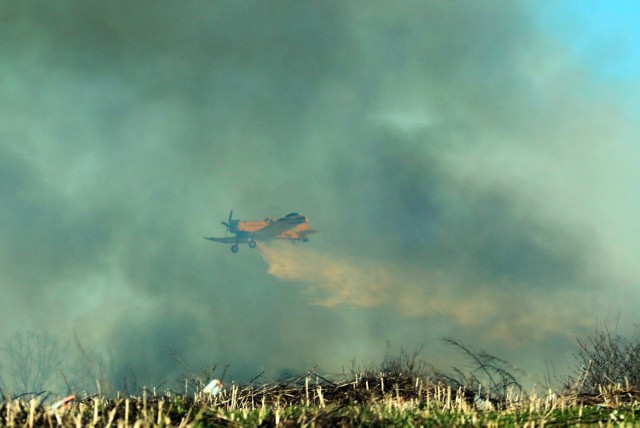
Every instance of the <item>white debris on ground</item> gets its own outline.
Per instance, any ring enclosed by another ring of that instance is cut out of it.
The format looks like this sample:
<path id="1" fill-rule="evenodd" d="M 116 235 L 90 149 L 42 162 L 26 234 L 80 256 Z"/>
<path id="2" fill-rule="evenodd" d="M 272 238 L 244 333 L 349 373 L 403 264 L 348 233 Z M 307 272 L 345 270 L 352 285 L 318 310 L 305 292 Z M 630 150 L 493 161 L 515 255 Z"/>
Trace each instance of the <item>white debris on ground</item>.
<path id="1" fill-rule="evenodd" d="M 76 397 L 75 395 L 70 395 L 52 404 L 51 407 L 54 411 L 62 407 L 66 407 L 77 398 Z"/>
<path id="2" fill-rule="evenodd" d="M 223 384 L 220 380 L 216 379 L 213 379 L 203 390 L 204 393 L 207 393 L 213 396 L 216 396 L 221 392 L 223 388 Z"/>

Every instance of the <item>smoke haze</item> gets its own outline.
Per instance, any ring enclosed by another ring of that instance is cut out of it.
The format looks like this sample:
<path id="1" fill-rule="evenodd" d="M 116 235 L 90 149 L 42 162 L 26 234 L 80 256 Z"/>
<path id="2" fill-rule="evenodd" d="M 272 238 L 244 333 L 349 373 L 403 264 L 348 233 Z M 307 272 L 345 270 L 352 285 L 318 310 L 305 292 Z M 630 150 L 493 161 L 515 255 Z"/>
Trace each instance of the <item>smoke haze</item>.
<path id="1" fill-rule="evenodd" d="M 425 357 L 446 370 L 452 354 L 438 339 L 450 336 L 500 356 L 538 375 L 550 360 L 560 372 L 570 365 L 576 336 L 589 334 L 597 324 L 622 318 L 624 325 L 636 322 L 640 206 L 638 126 L 625 114 L 625 92 L 596 79 L 535 25 L 537 2 L 337 1 L 40 2 L 20 1 L 0 5 L 0 290 L 0 340 L 19 330 L 46 330 L 105 357 L 104 369 L 116 389 L 126 379 L 148 385 L 174 380 L 185 368 L 174 356 L 179 355 L 195 372 L 204 364 L 230 365 L 230 376 L 244 380 L 264 370 L 273 375 L 304 370 L 317 364 L 324 372 L 337 372 L 352 360 L 382 359 L 384 353 L 425 344 Z M 223 221 L 233 208 L 235 218 L 253 220 L 299 211 L 319 230 L 304 246 L 272 241 L 232 255 L 228 246 L 204 241 L 202 236 L 224 236 Z"/>

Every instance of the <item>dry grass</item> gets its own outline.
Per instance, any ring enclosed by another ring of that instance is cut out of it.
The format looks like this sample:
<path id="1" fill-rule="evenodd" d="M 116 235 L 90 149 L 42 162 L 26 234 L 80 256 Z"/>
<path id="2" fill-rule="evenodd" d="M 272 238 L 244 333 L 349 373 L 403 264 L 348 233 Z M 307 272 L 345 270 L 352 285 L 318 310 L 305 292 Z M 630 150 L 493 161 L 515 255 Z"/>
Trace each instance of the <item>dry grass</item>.
<path id="1" fill-rule="evenodd" d="M 439 381 L 401 373 L 379 373 L 373 377 L 369 372 L 357 373 L 351 378 L 336 382 L 311 373 L 273 384 L 230 385 L 216 397 L 199 392 L 188 395 L 166 391 L 159 395 L 145 390 L 138 396 L 118 396 L 111 398 L 88 396 L 77 400 L 65 408 L 53 409 L 50 404 L 41 403 L 38 398 L 6 400 L 0 404 L 0 425 L 5 426 L 183 426 L 300 426 L 407 425 L 489 425 L 533 426 L 553 424 L 593 424 L 638 423 L 640 391 L 619 386 L 604 387 L 594 394 L 573 394 L 559 395 L 550 390 L 544 395 L 515 393 L 513 387 L 503 396 L 488 400 L 460 387 L 456 389 Z"/>
<path id="2" fill-rule="evenodd" d="M 142 388 L 136 395 L 118 393 L 113 397 L 87 395 L 79 397 L 67 406 L 56 408 L 39 396 L 33 397 L 5 398 L 0 404 L 0 426 L 103 426 L 126 427 L 175 426 L 193 427 L 208 426 L 444 426 L 472 425 L 487 426 L 602 425 L 609 426 L 640 425 L 640 389 L 630 382 L 637 369 L 626 354 L 636 350 L 634 342 L 625 341 L 608 334 L 596 334 L 589 345 L 580 347 L 578 376 L 569 379 L 559 392 L 550 388 L 543 392 L 525 391 L 508 369 L 508 363 L 483 352 L 478 353 L 452 339 L 447 341 L 468 356 L 474 368 L 466 373 L 456 369 L 452 374 L 441 373 L 418 359 L 420 348 L 410 354 L 403 351 L 399 356 L 385 359 L 380 366 L 359 367 L 355 365 L 337 380 L 328 378 L 312 370 L 299 376 L 275 382 L 226 385 L 220 394 L 213 396 L 202 391 L 212 376 L 216 366 L 204 369 L 201 373 L 183 376 L 184 391 L 180 393 L 169 390 L 159 393 Z M 610 379 L 614 374 L 625 381 L 594 384 L 594 379 Z M 626 363 L 617 368 L 616 362 Z"/>

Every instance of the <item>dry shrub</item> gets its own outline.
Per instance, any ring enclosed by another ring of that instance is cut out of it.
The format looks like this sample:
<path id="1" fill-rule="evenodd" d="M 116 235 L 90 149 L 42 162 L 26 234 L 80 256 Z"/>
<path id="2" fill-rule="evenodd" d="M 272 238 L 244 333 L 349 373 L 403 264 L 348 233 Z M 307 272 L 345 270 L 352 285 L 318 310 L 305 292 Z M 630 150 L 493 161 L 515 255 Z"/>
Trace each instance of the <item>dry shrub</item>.
<path id="1" fill-rule="evenodd" d="M 577 374 L 568 378 L 564 388 L 577 394 L 600 394 L 603 388 L 612 387 L 623 388 L 629 390 L 640 390 L 640 337 L 636 336 L 630 339 L 623 337 L 618 333 L 609 331 L 606 325 L 604 329 L 596 329 L 594 335 L 585 341 L 578 339 L 579 350 L 576 355 L 577 365 Z"/>

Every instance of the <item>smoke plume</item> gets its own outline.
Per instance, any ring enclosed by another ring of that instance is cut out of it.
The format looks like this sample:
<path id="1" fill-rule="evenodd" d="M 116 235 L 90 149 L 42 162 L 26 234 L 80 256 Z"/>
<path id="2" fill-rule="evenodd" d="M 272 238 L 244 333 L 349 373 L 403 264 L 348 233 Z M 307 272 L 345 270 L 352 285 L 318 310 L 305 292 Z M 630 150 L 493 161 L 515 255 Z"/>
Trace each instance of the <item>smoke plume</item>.
<path id="1" fill-rule="evenodd" d="M 271 377 L 319 366 L 320 370 L 337 373 L 350 360 L 375 360 L 400 349 L 425 344 L 425 358 L 446 368 L 452 357 L 439 338 L 452 337 L 538 373 L 551 360 L 560 372 L 570 363 L 576 337 L 591 331 L 596 324 L 620 317 L 633 325 L 638 297 L 640 230 L 638 220 L 640 169 L 637 122 L 628 116 L 628 91 L 597 78 L 537 24 L 539 4 L 526 1 L 349 1 L 185 1 L 36 2 L 27 0 L 0 4 L 0 343 L 17 331 L 47 331 L 66 344 L 75 368 L 87 365 L 114 389 L 165 384 L 176 389 L 180 374 L 216 363 L 234 380 L 249 379 L 263 370 Z M 226 245 L 203 240 L 202 236 L 225 236 L 223 222 L 232 208 L 236 219 L 255 220 L 301 211 L 319 231 L 303 246 L 272 242 L 233 254 Z M 90 391 L 96 380 L 67 368 Z"/>

